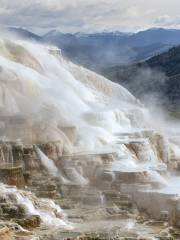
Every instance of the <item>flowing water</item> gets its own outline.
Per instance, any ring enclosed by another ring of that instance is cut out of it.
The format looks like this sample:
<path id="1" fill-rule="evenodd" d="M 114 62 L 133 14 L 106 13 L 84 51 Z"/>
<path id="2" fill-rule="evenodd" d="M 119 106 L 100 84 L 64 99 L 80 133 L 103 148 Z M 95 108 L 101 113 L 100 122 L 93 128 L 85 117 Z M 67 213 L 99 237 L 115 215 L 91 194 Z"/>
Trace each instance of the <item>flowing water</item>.
<path id="1" fill-rule="evenodd" d="M 45 199 L 39 199 L 37 198 L 30 192 L 18 190 L 18 189 L 14 187 L 10 187 L 3 184 L 0 184 L 0 190 L 1 194 L 7 196 L 5 197 L 9 198 L 9 203 L 11 203 L 12 199 L 12 194 L 15 199 L 16 199 L 17 203 L 25 207 L 26 211 L 26 214 L 32 215 L 36 215 L 40 216 L 41 219 L 44 224 L 49 225 L 62 227 L 68 229 L 72 229 L 72 225 L 68 223 L 62 210 L 62 209 L 51 200 Z"/>
<path id="2" fill-rule="evenodd" d="M 49 172 L 51 174 L 54 176 L 58 176 L 58 171 L 59 173 L 58 169 L 54 163 L 53 160 L 49 159 L 36 145 L 35 147 L 36 151 L 39 156 L 40 159 L 43 165 Z"/>

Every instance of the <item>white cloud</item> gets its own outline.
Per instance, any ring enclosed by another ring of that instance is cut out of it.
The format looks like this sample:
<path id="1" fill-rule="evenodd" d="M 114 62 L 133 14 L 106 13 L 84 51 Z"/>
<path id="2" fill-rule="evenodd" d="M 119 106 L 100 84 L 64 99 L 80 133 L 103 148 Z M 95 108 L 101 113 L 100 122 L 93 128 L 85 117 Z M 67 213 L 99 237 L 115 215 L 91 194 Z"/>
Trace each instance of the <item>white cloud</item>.
<path id="1" fill-rule="evenodd" d="M 155 20 L 155 24 L 158 24 L 159 26 L 166 27 L 178 27 L 179 29 L 180 23 L 180 15 L 172 17 L 167 14 L 160 16 Z"/>
<path id="2" fill-rule="evenodd" d="M 135 18 L 139 16 L 140 12 L 137 6 L 133 6 L 128 8 L 127 9 L 125 13 L 127 16 L 127 17 L 131 18 Z"/>
<path id="3" fill-rule="evenodd" d="M 153 0 L 149 1 L 139 0 L 0 0 L 0 22 L 1 26 L 9 26 L 13 25 L 41 31 L 47 31 L 54 28 L 67 32 L 72 31 L 88 31 L 117 30 L 130 31 L 158 26 L 173 27 L 179 27 L 179 16 L 178 18 L 180 4 L 180 0 Z"/>

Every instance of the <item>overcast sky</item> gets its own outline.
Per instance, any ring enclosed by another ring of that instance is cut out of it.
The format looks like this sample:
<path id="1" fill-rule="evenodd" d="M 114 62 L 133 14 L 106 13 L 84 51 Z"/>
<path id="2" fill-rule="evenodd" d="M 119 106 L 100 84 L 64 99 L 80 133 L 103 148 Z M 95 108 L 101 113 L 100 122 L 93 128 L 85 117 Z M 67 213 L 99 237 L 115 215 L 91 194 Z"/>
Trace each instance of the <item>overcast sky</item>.
<path id="1" fill-rule="evenodd" d="M 180 28 L 180 0 L 0 0 L 0 23 L 1 27 L 6 26 L 15 26 L 24 27 L 30 30 L 41 33 L 42 32 L 46 32 L 52 29 L 57 29 L 64 32 L 77 32 L 82 31 L 87 32 L 104 31 L 102 30 L 112 31 L 116 30 L 123 31 L 136 31 L 148 28 L 155 27 Z"/>

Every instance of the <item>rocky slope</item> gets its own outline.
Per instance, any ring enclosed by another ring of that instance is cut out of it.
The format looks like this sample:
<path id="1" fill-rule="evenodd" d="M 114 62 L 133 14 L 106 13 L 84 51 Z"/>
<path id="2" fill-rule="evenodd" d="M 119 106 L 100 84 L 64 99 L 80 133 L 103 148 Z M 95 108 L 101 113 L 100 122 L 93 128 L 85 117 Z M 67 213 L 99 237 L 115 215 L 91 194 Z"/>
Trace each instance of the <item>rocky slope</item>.
<path id="1" fill-rule="evenodd" d="M 137 97 L 143 98 L 149 94 L 160 96 L 160 98 L 164 100 L 168 108 L 173 109 L 179 109 L 179 94 L 180 88 L 179 83 L 180 69 L 179 71 L 180 61 L 180 47 L 174 47 L 168 51 L 152 58 L 146 61 L 138 63 L 133 65 L 125 66 L 117 66 L 110 68 L 104 70 L 103 74 L 113 81 L 120 83 L 126 87 L 134 93 Z"/>

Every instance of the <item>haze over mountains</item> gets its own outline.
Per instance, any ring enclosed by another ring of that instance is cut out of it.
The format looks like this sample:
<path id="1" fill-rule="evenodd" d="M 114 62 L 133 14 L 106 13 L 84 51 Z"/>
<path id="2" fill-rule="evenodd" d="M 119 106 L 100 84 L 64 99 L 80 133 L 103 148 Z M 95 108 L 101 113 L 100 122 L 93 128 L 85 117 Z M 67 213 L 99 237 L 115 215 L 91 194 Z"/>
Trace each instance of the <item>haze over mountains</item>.
<path id="1" fill-rule="evenodd" d="M 69 33 L 64 33 L 54 30 L 53 30 L 42 36 L 39 36 L 28 31 L 24 29 L 18 28 L 9 28 L 9 31 L 17 34 L 23 38 L 28 39 L 39 41 L 55 45 L 62 49 L 63 55 L 68 58 L 72 61 L 88 68 L 96 71 L 101 73 L 101 69 L 117 65 L 135 63 L 133 62 L 141 61 L 163 52 L 176 45 L 180 44 L 180 30 L 164 29 L 150 29 L 136 33 L 107 32 L 87 34 L 83 33 L 77 33 L 73 34 Z"/>

